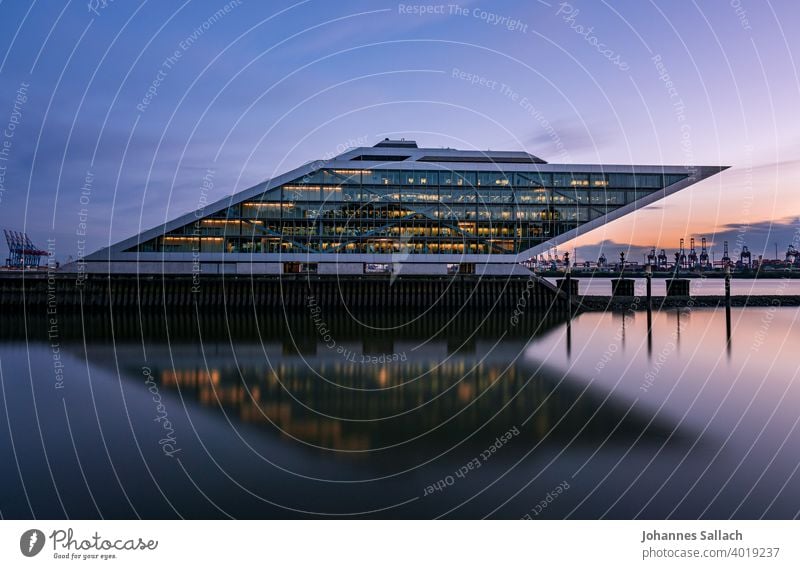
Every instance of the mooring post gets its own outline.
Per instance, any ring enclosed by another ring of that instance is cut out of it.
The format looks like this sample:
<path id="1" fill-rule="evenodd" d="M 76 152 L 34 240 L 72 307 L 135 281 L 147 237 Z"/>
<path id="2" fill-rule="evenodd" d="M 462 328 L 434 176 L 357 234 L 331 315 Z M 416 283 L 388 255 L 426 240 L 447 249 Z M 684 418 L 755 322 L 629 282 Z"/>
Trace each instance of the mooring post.
<path id="1" fill-rule="evenodd" d="M 730 264 L 725 264 L 725 292 L 726 306 L 729 310 L 731 303 L 731 282 L 730 284 L 731 276 L 731 271 Z"/>
<path id="2" fill-rule="evenodd" d="M 571 317 L 567 319 L 566 330 L 566 354 L 568 359 L 571 358 L 571 350 L 572 346 L 571 337 Z"/>
<path id="3" fill-rule="evenodd" d="M 726 343 L 728 355 L 730 355 L 731 342 L 732 338 L 731 319 L 730 306 L 726 306 Z"/>
<path id="4" fill-rule="evenodd" d="M 566 252 L 564 256 L 566 268 L 565 281 L 567 293 L 567 304 L 568 318 L 571 318 L 572 312 L 571 308 L 572 304 L 572 298 L 571 275 L 571 268 L 569 260 L 569 254 Z"/>
<path id="5" fill-rule="evenodd" d="M 645 267 L 647 309 L 647 335 L 648 355 L 652 355 L 652 265 L 648 263 Z"/>
<path id="6" fill-rule="evenodd" d="M 729 263 L 726 263 L 725 268 L 725 287 L 726 309 L 725 307 L 726 315 L 726 347 L 728 356 L 730 357 L 732 340 L 731 335 L 731 315 L 730 311 L 731 307 L 730 290 L 731 269 Z"/>

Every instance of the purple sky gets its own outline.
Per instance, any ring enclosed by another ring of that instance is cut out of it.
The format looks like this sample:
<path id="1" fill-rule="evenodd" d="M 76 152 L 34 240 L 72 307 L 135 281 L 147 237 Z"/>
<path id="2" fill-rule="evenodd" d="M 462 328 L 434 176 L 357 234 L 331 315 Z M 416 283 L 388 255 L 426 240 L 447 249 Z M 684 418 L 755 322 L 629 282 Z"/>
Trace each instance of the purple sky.
<path id="1" fill-rule="evenodd" d="M 56 3 L 0 1 L 0 227 L 27 231 L 41 247 L 52 238 L 61 260 L 85 247 L 87 253 L 198 207 L 203 176 L 213 169 L 212 201 L 306 162 L 339 152 L 349 145 L 371 145 L 386 136 L 414 137 L 421 145 L 484 149 L 524 149 L 552 162 L 706 164 L 731 165 L 731 170 L 586 236 L 577 243 L 579 259 L 595 257 L 601 242 L 611 257 L 632 243 L 631 259 L 652 245 L 674 251 L 681 237 L 706 235 L 719 251 L 723 239 L 773 258 L 775 241 L 782 255 L 798 227 L 800 194 L 794 186 L 800 172 L 800 81 L 797 69 L 799 40 L 792 24 L 800 21 L 800 6 L 795 1 L 600 1 L 567 3 L 520 1 L 405 4 L 394 2 L 269 1 L 103 2 Z M 414 7 L 430 7 L 434 12 L 418 14 Z"/>

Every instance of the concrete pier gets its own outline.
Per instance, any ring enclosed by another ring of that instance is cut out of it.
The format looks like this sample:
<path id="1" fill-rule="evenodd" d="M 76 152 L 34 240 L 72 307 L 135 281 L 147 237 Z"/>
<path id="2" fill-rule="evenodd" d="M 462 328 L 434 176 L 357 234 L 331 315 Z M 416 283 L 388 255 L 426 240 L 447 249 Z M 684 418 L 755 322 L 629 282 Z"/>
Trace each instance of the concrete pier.
<path id="1" fill-rule="evenodd" d="M 572 297 L 575 298 L 579 295 L 579 280 L 574 278 L 568 279 L 557 279 L 556 282 L 557 289 L 567 292 L 567 282 L 569 282 L 570 291 L 569 291 Z"/>
<path id="2" fill-rule="evenodd" d="M 496 309 L 521 314 L 531 311 L 568 314 L 567 305 L 571 300 L 574 312 L 626 309 L 645 309 L 648 305 L 645 299 L 635 303 L 633 279 L 618 279 L 612 296 L 577 294 L 578 279 L 570 279 L 571 294 L 567 294 L 565 282 L 554 285 L 532 274 L 528 277 L 482 277 L 478 275 L 464 275 L 445 277 L 400 277 L 393 280 L 387 277 L 341 277 L 322 275 L 245 276 L 207 275 L 197 278 L 182 276 L 90 275 L 79 284 L 74 275 L 62 274 L 8 272 L 0 274 L 0 309 L 96 308 L 111 307 L 125 309 L 192 309 L 196 306 L 207 311 L 237 309 L 298 309 L 315 305 L 350 309 L 371 310 L 413 308 L 419 310 L 429 308 L 453 311 L 466 307 L 487 310 Z M 691 305 L 695 307 L 734 306 L 800 306 L 800 295 L 770 296 L 769 295 L 652 296 L 652 308 L 659 309 Z"/>
<path id="3" fill-rule="evenodd" d="M 670 297 L 679 296 L 690 296 L 690 280 L 688 279 L 673 278 L 673 279 L 666 279 L 666 295 Z"/>
<path id="4" fill-rule="evenodd" d="M 442 308 L 454 311 L 463 307 L 526 311 L 530 309 L 566 312 L 567 300 L 551 285 L 541 282 L 536 277 L 491 277 L 467 275 L 451 277 L 350 277 L 318 275 L 249 276 L 205 275 L 200 277 L 182 276 L 90 275 L 80 282 L 73 275 L 61 274 L 49 275 L 40 273 L 8 273 L 0 275 L 0 307 L 28 307 L 53 305 L 57 307 L 176 308 L 197 306 L 204 309 L 279 308 L 302 308 L 314 305 L 358 309 L 408 308 Z"/>
<path id="5" fill-rule="evenodd" d="M 628 297 L 634 296 L 634 279 L 617 278 L 619 279 L 611 279 L 612 291 L 612 296 L 617 297 L 621 296 Z"/>

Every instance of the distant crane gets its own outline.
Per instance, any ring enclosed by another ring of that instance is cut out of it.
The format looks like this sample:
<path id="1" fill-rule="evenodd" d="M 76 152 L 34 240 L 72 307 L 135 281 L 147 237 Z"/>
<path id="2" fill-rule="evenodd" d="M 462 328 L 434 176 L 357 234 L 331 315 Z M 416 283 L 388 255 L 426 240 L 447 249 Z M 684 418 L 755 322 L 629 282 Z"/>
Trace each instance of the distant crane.
<path id="1" fill-rule="evenodd" d="M 794 246 L 790 244 L 787 250 L 785 259 L 786 263 L 794 265 L 800 263 L 800 252 Z"/>
<path id="2" fill-rule="evenodd" d="M 688 256 L 688 261 L 689 267 L 693 269 L 697 267 L 698 263 L 698 255 L 696 251 L 695 244 L 695 239 L 693 236 L 690 240 L 690 248 Z"/>
<path id="3" fill-rule="evenodd" d="M 746 245 L 744 245 L 740 254 L 739 266 L 744 267 L 750 268 L 752 261 L 751 257 L 751 253 Z"/>
<path id="4" fill-rule="evenodd" d="M 36 247 L 30 239 L 27 234 L 11 230 L 3 229 L 9 250 L 9 257 L 6 261 L 6 266 L 12 268 L 19 268 L 38 267 L 42 257 L 48 256 L 48 253 Z"/>
<path id="5" fill-rule="evenodd" d="M 709 267 L 709 256 L 707 248 L 707 242 L 705 236 L 701 240 L 701 252 L 699 258 L 700 265 L 703 267 Z"/>
<path id="6" fill-rule="evenodd" d="M 728 266 L 731 262 L 731 260 L 729 256 L 728 247 L 728 241 L 724 241 L 723 246 L 723 256 L 721 260 L 723 266 Z"/>
<path id="7" fill-rule="evenodd" d="M 652 266 L 655 265 L 656 261 L 656 250 L 654 246 L 647 255 L 647 264 Z"/>
<path id="8" fill-rule="evenodd" d="M 661 249 L 659 254 L 657 258 L 658 258 L 658 264 L 657 262 L 658 267 L 662 269 L 666 269 L 667 267 L 668 262 L 668 258 L 664 249 Z"/>
<path id="9" fill-rule="evenodd" d="M 680 238 L 679 253 L 680 254 L 676 254 L 676 264 L 678 264 L 683 268 L 687 267 L 686 266 L 685 241 L 684 238 Z"/>

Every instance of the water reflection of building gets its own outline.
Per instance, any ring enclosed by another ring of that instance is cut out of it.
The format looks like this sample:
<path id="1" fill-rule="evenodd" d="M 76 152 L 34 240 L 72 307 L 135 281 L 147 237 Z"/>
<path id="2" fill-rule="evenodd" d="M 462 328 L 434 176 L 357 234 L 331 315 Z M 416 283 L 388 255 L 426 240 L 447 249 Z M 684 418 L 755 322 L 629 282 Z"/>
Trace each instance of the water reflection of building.
<path id="1" fill-rule="evenodd" d="M 514 394 L 519 377 L 514 367 L 504 373 L 500 383 L 502 370 L 499 366 L 489 367 L 480 364 L 475 368 L 464 361 L 442 363 L 432 361 L 400 366 L 366 365 L 337 361 L 320 364 L 312 372 L 299 360 L 293 363 L 281 362 L 272 371 L 266 365 L 258 369 L 247 368 L 248 381 L 242 381 L 236 368 L 206 370 L 201 368 L 163 369 L 156 371 L 163 387 L 180 390 L 184 396 L 192 392 L 201 404 L 233 410 L 238 418 L 249 423 L 273 424 L 290 436 L 321 446 L 342 449 L 367 449 L 375 445 L 376 419 L 402 414 L 417 408 L 401 418 L 378 422 L 401 435 L 439 426 L 444 420 L 461 412 L 459 424 L 483 415 L 489 402 L 506 401 Z M 332 378 L 348 378 L 347 384 L 373 385 L 358 389 L 337 386 Z M 465 407 L 483 393 L 492 394 L 465 411 Z M 523 394 L 518 402 L 524 404 L 528 395 Z M 546 430 L 546 422 L 539 421 L 539 426 Z M 319 412 L 310 411 L 304 405 Z"/>
<path id="2" fill-rule="evenodd" d="M 597 410 L 597 398 L 582 392 L 583 384 L 562 379 L 562 374 L 515 361 L 536 336 L 561 324 L 560 317 L 533 315 L 511 328 L 506 314 L 464 315 L 454 320 L 446 313 L 433 313 L 406 324 L 401 313 L 374 314 L 369 329 L 350 315 L 332 312 L 325 316 L 336 342 L 357 354 L 405 353 L 405 360 L 379 365 L 350 360 L 323 344 L 307 314 L 260 315 L 258 319 L 235 313 L 202 315 L 200 322 L 194 313 L 158 314 L 117 314 L 112 325 L 107 314 L 62 315 L 63 349 L 90 360 L 95 366 L 113 366 L 108 354 L 112 349 L 121 369 L 132 379 L 139 378 L 145 345 L 148 365 L 167 393 L 179 390 L 184 399 L 222 410 L 241 421 L 261 425 L 273 433 L 273 424 L 293 437 L 313 445 L 343 449 L 368 449 L 398 443 L 424 433 L 445 445 L 458 440 L 485 423 L 503 430 L 533 414 L 522 435 L 538 440 L 558 424 L 551 438 L 569 438 L 590 423 L 583 436 L 601 440 L 625 413 L 607 405 Z M 47 341 L 47 318 L 39 319 L 29 315 L 26 329 L 8 320 L 0 320 L 0 337 Z M 627 431 L 635 421 L 631 413 L 615 434 L 615 440 Z M 302 339 L 303 349 L 289 349 L 297 342 L 293 338 Z"/>
<path id="3" fill-rule="evenodd" d="M 318 363 L 312 370 L 301 360 L 279 362 L 272 371 L 267 364 L 245 366 L 247 379 L 243 382 L 236 368 L 206 370 L 202 368 L 162 369 L 157 374 L 164 387 L 181 390 L 182 395 L 193 394 L 204 405 L 223 408 L 245 422 L 276 426 L 287 435 L 317 446 L 347 450 L 361 450 L 395 444 L 432 430 L 432 436 L 459 437 L 490 419 L 499 425 L 534 413 L 525 431 L 527 436 L 538 440 L 548 434 L 557 437 L 576 432 L 596 410 L 596 402 L 590 397 L 576 398 L 576 389 L 564 385 L 554 390 L 557 379 L 542 373 L 534 375 L 518 366 L 507 367 L 507 362 L 478 363 L 476 359 L 460 359 L 448 362 L 423 361 L 393 366 L 368 366 L 338 361 Z M 598 435 L 617 425 L 618 416 L 608 408 L 595 417 L 593 429 L 586 436 Z M 344 385 L 334 383 L 334 378 L 347 378 Z M 364 387 L 353 390 L 355 382 Z M 560 427 L 550 432 L 560 420 Z"/>

